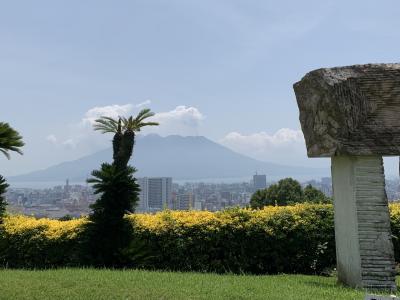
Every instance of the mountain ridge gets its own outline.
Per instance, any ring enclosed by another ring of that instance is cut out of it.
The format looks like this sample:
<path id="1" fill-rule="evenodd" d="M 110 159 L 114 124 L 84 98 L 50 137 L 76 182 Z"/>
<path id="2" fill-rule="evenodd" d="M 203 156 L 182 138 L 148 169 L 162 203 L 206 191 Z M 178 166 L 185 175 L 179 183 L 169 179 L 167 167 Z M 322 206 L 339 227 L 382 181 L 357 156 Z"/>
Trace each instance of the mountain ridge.
<path id="1" fill-rule="evenodd" d="M 259 161 L 236 152 L 203 136 L 186 136 L 172 135 L 164 137 L 154 134 L 143 136 L 138 136 L 131 162 L 138 170 L 136 177 L 159 177 L 163 176 L 191 180 L 209 178 L 235 178 L 251 176 L 255 171 L 272 176 L 290 177 L 312 176 L 317 177 L 328 176 L 329 172 L 325 169 L 294 166 L 289 166 L 268 162 Z M 63 162 L 47 168 L 8 178 L 11 182 L 20 182 L 62 181 L 68 178 L 72 181 L 83 181 L 89 176 L 92 170 L 99 168 L 102 162 L 112 162 L 112 151 L 111 147 L 71 161 Z"/>

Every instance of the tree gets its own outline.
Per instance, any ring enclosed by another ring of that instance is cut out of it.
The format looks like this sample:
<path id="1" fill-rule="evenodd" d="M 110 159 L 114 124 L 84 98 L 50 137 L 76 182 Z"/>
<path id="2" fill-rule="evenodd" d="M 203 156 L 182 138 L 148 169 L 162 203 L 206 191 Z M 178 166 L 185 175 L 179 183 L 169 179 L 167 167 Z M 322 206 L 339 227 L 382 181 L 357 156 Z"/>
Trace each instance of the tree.
<path id="1" fill-rule="evenodd" d="M 88 257 L 92 263 L 98 266 L 118 267 L 122 263 L 121 258 L 121 251 L 126 247 L 129 242 L 129 225 L 124 221 L 124 213 L 132 213 L 139 199 L 140 188 L 133 176 L 136 170 L 128 165 L 130 159 L 132 155 L 135 142 L 136 133 L 146 126 L 155 126 L 159 123 L 151 122 L 145 122 L 146 119 L 155 115 L 148 109 L 144 109 L 135 117 L 126 118 L 122 117 L 115 119 L 108 117 L 102 117 L 96 120 L 94 129 L 105 133 L 113 133 L 113 164 L 103 163 L 100 169 L 92 172 L 92 177 L 87 182 L 92 183 L 96 194 L 100 194 L 100 198 L 91 206 L 92 212 L 89 217 L 90 222 L 87 227 L 88 241 L 87 245 Z"/>
<path id="2" fill-rule="evenodd" d="M 328 197 L 321 191 L 315 188 L 310 184 L 308 184 L 304 189 L 304 200 L 305 202 L 318 203 L 331 203 L 332 201 L 332 199 Z"/>
<path id="3" fill-rule="evenodd" d="M 10 152 L 16 152 L 22 154 L 21 149 L 24 145 L 22 138 L 18 132 L 11 127 L 8 123 L 0 122 L 0 152 L 4 154 L 10 160 Z M 6 201 L 4 195 L 8 186 L 5 179 L 0 174 L 0 222 L 5 213 L 6 207 Z"/>
<path id="4" fill-rule="evenodd" d="M 274 205 L 279 206 L 290 205 L 295 203 L 304 202 L 303 197 L 303 191 L 301 186 L 299 182 L 291 178 L 286 178 L 281 180 L 277 183 L 270 186 L 266 189 L 255 192 L 250 200 L 250 204 L 252 208 L 261 208 L 265 206 L 269 206 Z"/>
<path id="5" fill-rule="evenodd" d="M 327 197 L 319 190 L 313 187 L 309 184 L 303 190 L 299 182 L 291 178 L 286 178 L 281 180 L 276 184 L 272 185 L 266 189 L 255 192 L 251 198 L 250 202 L 250 206 L 254 209 L 261 208 L 265 206 L 269 206 L 274 205 L 279 206 L 292 205 L 298 203 L 308 202 L 315 203 L 331 203 L 331 198 Z"/>
<path id="6" fill-rule="evenodd" d="M 108 117 L 102 117 L 96 120 L 96 123 L 94 129 L 102 132 L 103 133 L 114 133 L 113 144 L 113 154 L 114 164 L 119 168 L 126 168 L 132 155 L 135 141 L 136 132 L 140 132 L 143 127 L 150 126 L 156 126 L 160 124 L 153 122 L 144 122 L 145 118 L 154 117 L 154 113 L 149 110 L 151 109 L 142 109 L 136 117 L 130 116 L 129 118 L 121 117 L 117 119 L 118 120 Z"/>
<path id="7" fill-rule="evenodd" d="M 7 184 L 5 179 L 0 174 L 0 225 L 2 221 L 2 217 L 4 216 L 6 209 L 6 203 L 5 199 L 3 195 L 5 194 L 7 187 L 8 189 L 8 184 Z"/>
<path id="8" fill-rule="evenodd" d="M 263 208 L 265 206 L 269 206 L 274 205 L 276 204 L 268 199 L 267 198 L 267 189 L 261 189 L 263 190 L 259 190 L 254 193 L 251 198 L 250 203 L 251 208 L 255 209 L 259 208 Z"/>
<path id="9" fill-rule="evenodd" d="M 303 202 L 303 191 L 301 186 L 298 181 L 291 178 L 286 178 L 281 180 L 276 184 L 271 185 L 267 190 L 266 194 L 266 198 L 280 206 L 289 205 L 301 202 Z"/>
<path id="10" fill-rule="evenodd" d="M 20 148 L 24 146 L 24 141 L 23 143 L 22 138 L 17 131 L 12 128 L 8 123 L 0 122 L 0 152 L 4 154 L 9 160 L 10 158 L 10 153 L 8 152 L 13 151 L 22 154 L 22 152 Z"/>

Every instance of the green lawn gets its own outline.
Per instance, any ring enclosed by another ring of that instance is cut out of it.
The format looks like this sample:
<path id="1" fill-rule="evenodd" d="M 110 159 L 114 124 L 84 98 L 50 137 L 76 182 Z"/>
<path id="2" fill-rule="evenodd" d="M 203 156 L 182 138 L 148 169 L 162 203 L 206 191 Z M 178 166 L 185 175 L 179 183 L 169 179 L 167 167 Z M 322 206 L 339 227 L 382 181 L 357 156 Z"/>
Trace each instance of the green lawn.
<path id="1" fill-rule="evenodd" d="M 150 299 L 274 299 L 319 299 L 364 299 L 365 292 L 340 287 L 335 284 L 336 279 L 316 276 L 287 275 L 267 276 L 243 276 L 188 273 L 155 272 L 143 271 L 126 271 L 67 269 L 60 270 L 38 271 L 8 270 L 0 270 L 0 299 L 137 299 L 145 300 Z"/>

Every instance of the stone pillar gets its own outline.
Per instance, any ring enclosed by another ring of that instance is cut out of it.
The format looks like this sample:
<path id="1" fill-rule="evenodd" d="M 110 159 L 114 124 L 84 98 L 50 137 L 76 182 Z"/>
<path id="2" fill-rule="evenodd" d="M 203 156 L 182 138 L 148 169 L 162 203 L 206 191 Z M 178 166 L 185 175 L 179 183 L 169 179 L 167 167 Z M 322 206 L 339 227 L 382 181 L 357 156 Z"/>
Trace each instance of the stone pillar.
<path id="1" fill-rule="evenodd" d="M 395 290 L 395 265 L 393 247 L 391 238 L 390 219 L 385 188 L 383 162 L 381 156 L 332 156 L 332 173 L 334 197 L 336 244 L 338 277 L 339 281 L 352 287 L 363 288 Z"/>

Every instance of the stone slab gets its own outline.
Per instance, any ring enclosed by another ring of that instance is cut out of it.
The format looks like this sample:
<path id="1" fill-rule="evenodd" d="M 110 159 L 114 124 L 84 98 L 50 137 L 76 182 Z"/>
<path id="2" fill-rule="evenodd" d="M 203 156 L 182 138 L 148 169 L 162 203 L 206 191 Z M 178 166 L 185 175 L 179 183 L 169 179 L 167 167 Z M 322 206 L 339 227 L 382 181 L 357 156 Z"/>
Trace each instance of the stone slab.
<path id="1" fill-rule="evenodd" d="M 369 64 L 343 67 L 318 69 L 307 74 L 298 82 L 294 84 L 294 88 L 300 113 L 300 120 L 307 147 L 308 157 L 328 157 L 336 155 L 400 155 L 400 64 Z"/>
<path id="2" fill-rule="evenodd" d="M 393 244 L 392 245 L 389 211 L 385 189 L 384 180 L 375 180 L 384 178 L 383 160 L 381 156 L 334 156 L 332 160 L 332 170 L 335 216 L 335 231 L 338 277 L 339 281 L 349 286 L 359 288 L 395 290 L 395 266 Z M 359 196 L 372 191 L 377 195 L 370 199 Z M 375 207 L 379 207 L 379 213 L 373 215 L 369 211 Z M 367 176 L 363 171 L 366 166 L 370 170 Z M 384 209 L 381 203 L 385 203 Z"/>

